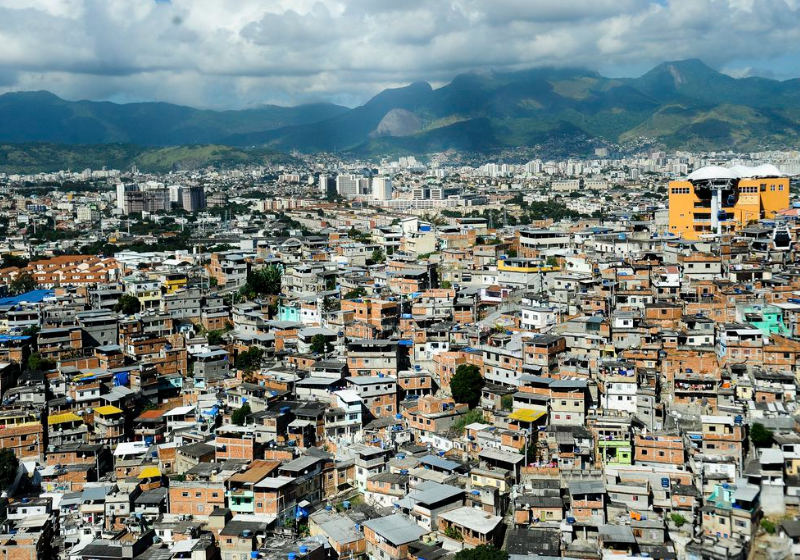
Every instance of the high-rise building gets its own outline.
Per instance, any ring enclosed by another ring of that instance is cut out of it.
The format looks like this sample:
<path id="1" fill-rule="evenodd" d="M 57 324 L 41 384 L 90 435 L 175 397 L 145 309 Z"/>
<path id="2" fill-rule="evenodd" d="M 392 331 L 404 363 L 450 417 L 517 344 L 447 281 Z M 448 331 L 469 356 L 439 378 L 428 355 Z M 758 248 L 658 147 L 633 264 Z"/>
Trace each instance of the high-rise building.
<path id="1" fill-rule="evenodd" d="M 372 179 L 372 196 L 374 200 L 392 200 L 392 182 L 390 178 L 384 177 L 376 177 Z"/>
<path id="2" fill-rule="evenodd" d="M 336 179 L 336 191 L 340 196 L 353 198 L 359 196 L 361 193 L 362 180 L 366 180 L 358 176 L 350 174 L 351 175 L 339 175 Z"/>
<path id="3" fill-rule="evenodd" d="M 134 213 L 151 212 L 167 211 L 171 209 L 168 189 L 164 188 L 151 189 L 143 191 L 137 189 L 135 190 L 125 190 L 124 195 L 124 205 L 123 209 L 126 214 Z"/>
<path id="4" fill-rule="evenodd" d="M 127 192 L 138 191 L 140 190 L 138 185 L 134 184 L 126 184 L 119 182 L 116 186 L 116 206 L 124 212 L 126 213 L 128 212 L 125 205 L 126 195 Z"/>
<path id="5" fill-rule="evenodd" d="M 167 188 L 169 189 L 170 203 L 176 205 L 180 205 L 182 202 L 182 191 L 183 187 L 180 185 L 171 185 Z"/>
<path id="6" fill-rule="evenodd" d="M 320 174 L 318 180 L 318 185 L 321 196 L 327 196 L 332 186 L 332 178 L 326 175 Z"/>
<path id="7" fill-rule="evenodd" d="M 201 186 L 193 186 L 191 187 L 184 187 L 182 190 L 182 206 L 185 211 L 190 212 L 195 212 L 206 208 L 206 198 L 204 188 Z"/>
<path id="8" fill-rule="evenodd" d="M 755 167 L 740 166 L 729 168 L 713 166 L 701 168 L 688 175 L 686 180 L 669 182 L 669 233 L 688 239 L 699 239 L 702 234 L 719 234 L 740 229 L 752 221 L 774 218 L 776 212 L 789 207 L 789 178 L 771 164 Z"/>

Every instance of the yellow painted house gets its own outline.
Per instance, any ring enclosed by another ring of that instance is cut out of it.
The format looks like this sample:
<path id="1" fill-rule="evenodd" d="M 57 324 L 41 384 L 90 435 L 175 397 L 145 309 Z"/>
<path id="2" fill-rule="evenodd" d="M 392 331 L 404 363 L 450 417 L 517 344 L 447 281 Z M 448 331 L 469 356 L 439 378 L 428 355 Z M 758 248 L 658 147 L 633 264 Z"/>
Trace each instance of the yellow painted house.
<path id="1" fill-rule="evenodd" d="M 180 290 L 186 287 L 188 283 L 187 275 L 180 273 L 171 273 L 162 275 L 162 283 L 166 290 L 166 294 L 171 294 Z"/>

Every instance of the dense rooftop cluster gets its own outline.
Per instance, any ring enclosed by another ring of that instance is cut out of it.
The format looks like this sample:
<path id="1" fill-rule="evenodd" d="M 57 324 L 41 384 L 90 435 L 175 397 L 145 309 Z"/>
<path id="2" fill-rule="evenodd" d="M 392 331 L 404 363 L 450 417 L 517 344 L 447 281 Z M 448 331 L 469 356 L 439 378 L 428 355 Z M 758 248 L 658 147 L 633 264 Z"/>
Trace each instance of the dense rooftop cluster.
<path id="1" fill-rule="evenodd" d="M 111 172 L 3 178 L 0 205 L 4 234 L 0 247 L 0 553 L 4 558 L 135 559 L 401 559 L 694 558 L 703 560 L 788 558 L 800 553 L 800 427 L 796 422 L 800 358 L 800 268 L 797 264 L 797 210 L 792 205 L 727 224 L 722 234 L 675 235 L 669 231 L 668 182 L 709 165 L 774 165 L 791 174 L 799 164 L 786 154 L 644 154 L 624 161 L 602 152 L 596 160 L 459 167 L 407 158 L 369 170 L 327 159 L 283 167 L 152 175 Z"/>

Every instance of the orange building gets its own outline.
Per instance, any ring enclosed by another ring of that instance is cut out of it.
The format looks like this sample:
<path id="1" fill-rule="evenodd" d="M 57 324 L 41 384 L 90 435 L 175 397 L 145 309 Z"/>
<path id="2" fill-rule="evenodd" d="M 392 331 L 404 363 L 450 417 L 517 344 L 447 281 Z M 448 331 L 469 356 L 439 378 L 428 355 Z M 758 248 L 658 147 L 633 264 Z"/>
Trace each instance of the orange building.
<path id="1" fill-rule="evenodd" d="M 701 168 L 690 174 L 686 180 L 669 182 L 669 232 L 687 239 L 698 239 L 704 234 L 715 234 L 738 230 L 755 220 L 775 218 L 776 213 L 789 207 L 789 178 L 774 166 L 764 165 L 755 168 L 743 167 L 724 168 L 714 166 Z"/>

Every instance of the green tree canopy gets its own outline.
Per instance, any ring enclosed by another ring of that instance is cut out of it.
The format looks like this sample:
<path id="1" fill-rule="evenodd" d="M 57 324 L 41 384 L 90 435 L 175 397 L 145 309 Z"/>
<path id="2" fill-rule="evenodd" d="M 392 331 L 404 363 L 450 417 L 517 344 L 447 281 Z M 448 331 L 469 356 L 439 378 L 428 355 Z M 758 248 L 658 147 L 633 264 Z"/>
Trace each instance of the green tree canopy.
<path id="1" fill-rule="evenodd" d="M 132 315 L 141 311 L 141 304 L 138 298 L 129 294 L 123 294 L 114 307 L 114 311 L 120 313 L 127 315 Z"/>
<path id="2" fill-rule="evenodd" d="M 762 448 L 771 446 L 773 442 L 773 432 L 760 423 L 754 423 L 750 430 L 750 437 L 755 447 Z"/>
<path id="3" fill-rule="evenodd" d="M 322 354 L 329 352 L 333 349 L 332 345 L 323 334 L 317 334 L 312 337 L 311 342 L 310 348 L 313 353 Z"/>
<path id="4" fill-rule="evenodd" d="M 237 368 L 246 372 L 251 372 L 260 367 L 262 358 L 264 353 L 263 349 L 254 347 L 246 351 L 239 354 L 235 361 L 236 366 Z"/>
<path id="5" fill-rule="evenodd" d="M 386 258 L 384 251 L 379 248 L 377 248 L 372 251 L 371 260 L 375 263 L 381 263 L 385 262 Z"/>
<path id="6" fill-rule="evenodd" d="M 464 549 L 458 552 L 455 556 L 455 560 L 508 560 L 509 556 L 507 552 L 499 549 L 492 545 L 483 545 L 470 549 Z"/>
<path id="7" fill-rule="evenodd" d="M 0 491 L 6 491 L 15 480 L 19 465 L 19 460 L 11 449 L 8 448 L 0 450 Z"/>
<path id="8" fill-rule="evenodd" d="M 11 254 L 6 254 L 2 256 L 2 264 L 0 264 L 0 268 L 8 268 L 13 267 L 22 268 L 26 267 L 29 261 L 26 258 Z"/>
<path id="9" fill-rule="evenodd" d="M 450 384 L 451 394 L 456 402 L 468 404 L 470 408 L 475 408 L 480 401 L 481 395 L 481 391 L 484 385 L 484 380 L 480 372 L 479 366 L 463 364 L 457 367 L 456 374 L 452 377 Z"/>
<path id="10" fill-rule="evenodd" d="M 29 371 L 47 371 L 52 369 L 57 365 L 52 360 L 44 359 L 39 352 L 33 352 L 28 358 L 26 364 L 25 369 Z"/>
<path id="11" fill-rule="evenodd" d="M 270 295 L 277 295 L 281 293 L 282 270 L 277 266 L 270 265 L 260 269 L 253 270 L 248 274 L 246 283 L 241 290 L 242 294 L 248 297 L 252 297 Z"/>
<path id="12" fill-rule="evenodd" d="M 233 424 L 241 426 L 245 424 L 247 416 L 251 413 L 251 408 L 249 403 L 244 403 L 243 406 L 233 412 L 231 416 L 231 420 Z"/>
<path id="13" fill-rule="evenodd" d="M 23 273 L 14 278 L 9 285 L 9 290 L 12 295 L 17 295 L 29 292 L 37 288 L 37 284 L 34 278 L 29 273 Z"/>
<path id="14" fill-rule="evenodd" d="M 341 299 L 353 299 L 366 296 L 366 289 L 361 286 L 351 291 L 346 293 Z"/>
<path id="15" fill-rule="evenodd" d="M 206 332 L 206 338 L 209 344 L 216 346 L 223 344 L 224 340 L 223 336 L 226 331 L 223 329 L 219 329 Z"/>

